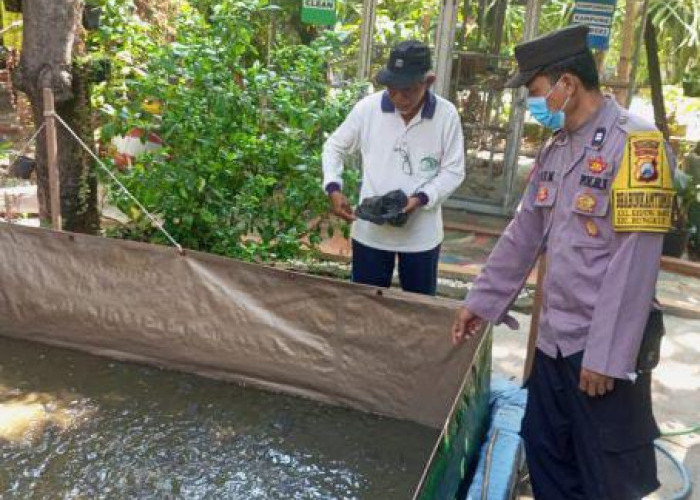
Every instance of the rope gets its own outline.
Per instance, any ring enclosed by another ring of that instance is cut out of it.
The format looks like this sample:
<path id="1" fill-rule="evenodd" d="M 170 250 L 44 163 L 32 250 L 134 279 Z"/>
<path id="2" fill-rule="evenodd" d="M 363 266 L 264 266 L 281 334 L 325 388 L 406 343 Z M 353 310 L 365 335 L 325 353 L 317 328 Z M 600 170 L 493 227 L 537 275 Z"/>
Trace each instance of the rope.
<path id="1" fill-rule="evenodd" d="M 100 159 L 70 127 L 58 114 L 53 113 L 49 115 L 57 119 L 61 125 L 65 128 L 82 147 L 86 151 L 123 191 L 139 208 L 149 219 L 157 229 L 159 229 L 166 237 L 177 249 L 181 254 L 185 252 L 182 247 L 162 225 L 130 192 L 119 180 L 107 166 Z"/>
<path id="2" fill-rule="evenodd" d="M 4 35 L 6 33 L 22 26 L 24 21 L 20 20 L 16 20 L 18 21 L 15 21 L 7 27 L 0 30 L 0 36 Z"/>

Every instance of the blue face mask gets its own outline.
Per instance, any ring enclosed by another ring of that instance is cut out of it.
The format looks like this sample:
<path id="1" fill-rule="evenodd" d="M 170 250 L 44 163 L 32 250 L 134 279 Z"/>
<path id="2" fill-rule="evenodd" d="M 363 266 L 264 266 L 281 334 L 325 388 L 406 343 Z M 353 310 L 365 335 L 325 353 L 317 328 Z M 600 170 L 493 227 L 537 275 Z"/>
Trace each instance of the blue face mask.
<path id="1" fill-rule="evenodd" d="M 548 107 L 546 100 L 560 82 L 557 82 L 547 94 L 546 96 L 534 97 L 527 97 L 527 106 L 530 113 L 541 125 L 548 129 L 557 130 L 561 129 L 564 125 L 566 116 L 563 110 L 566 106 L 568 102 L 568 96 L 560 110 L 556 111 L 551 111 Z"/>
<path id="2" fill-rule="evenodd" d="M 545 97 L 527 97 L 527 106 L 530 113 L 536 121 L 546 128 L 554 130 L 562 129 L 565 121 L 565 113 L 561 110 L 554 112 L 548 108 Z"/>

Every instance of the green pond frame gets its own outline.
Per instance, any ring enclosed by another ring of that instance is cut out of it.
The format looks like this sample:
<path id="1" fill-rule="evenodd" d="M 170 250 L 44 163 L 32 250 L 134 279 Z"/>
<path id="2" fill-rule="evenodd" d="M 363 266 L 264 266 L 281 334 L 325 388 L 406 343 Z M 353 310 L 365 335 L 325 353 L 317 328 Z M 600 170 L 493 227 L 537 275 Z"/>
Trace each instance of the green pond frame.
<path id="1" fill-rule="evenodd" d="M 490 324 L 487 331 L 482 338 L 470 368 L 456 397 L 414 495 L 412 500 L 452 500 L 466 497 L 466 489 L 471 481 L 481 446 L 487 431 L 490 412 L 489 402 L 492 359 L 493 328 Z"/>

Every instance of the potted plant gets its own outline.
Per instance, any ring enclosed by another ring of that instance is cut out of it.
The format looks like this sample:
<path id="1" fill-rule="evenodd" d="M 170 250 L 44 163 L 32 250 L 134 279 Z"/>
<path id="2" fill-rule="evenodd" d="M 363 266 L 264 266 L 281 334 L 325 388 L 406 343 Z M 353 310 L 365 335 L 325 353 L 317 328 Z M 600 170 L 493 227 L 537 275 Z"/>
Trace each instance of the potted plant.
<path id="1" fill-rule="evenodd" d="M 83 12 L 83 16 L 82 23 L 84 28 L 89 31 L 98 29 L 100 25 L 100 20 L 102 12 L 102 7 L 93 3 L 88 2 L 85 5 Z"/>
<path id="2" fill-rule="evenodd" d="M 674 182 L 677 195 L 674 201 L 674 224 L 672 229 L 665 235 L 663 249 L 664 256 L 680 257 L 687 248 L 688 257 L 692 260 L 700 260 L 700 183 L 700 142 L 694 149 L 684 158 L 684 170 L 676 170 L 674 178 Z"/>
<path id="3" fill-rule="evenodd" d="M 22 11 L 22 0 L 4 0 L 4 4 L 6 12 L 21 13 Z"/>
<path id="4" fill-rule="evenodd" d="M 680 214 L 681 211 L 677 202 L 674 207 L 674 222 L 672 228 L 664 235 L 662 255 L 667 256 L 680 258 L 683 254 L 688 245 L 689 237 L 689 230 L 686 226 L 686 221 Z"/>
<path id="5" fill-rule="evenodd" d="M 700 97 L 700 65 L 696 65 L 688 72 L 686 77 L 682 80 L 683 92 L 686 97 Z"/>

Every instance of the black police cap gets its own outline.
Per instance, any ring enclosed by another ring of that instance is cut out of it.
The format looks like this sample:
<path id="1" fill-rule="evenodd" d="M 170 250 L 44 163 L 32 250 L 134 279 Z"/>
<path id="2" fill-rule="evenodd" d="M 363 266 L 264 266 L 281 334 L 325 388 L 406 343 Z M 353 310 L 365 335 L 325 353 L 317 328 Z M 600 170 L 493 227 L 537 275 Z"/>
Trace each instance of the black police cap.
<path id="1" fill-rule="evenodd" d="M 587 40 L 589 29 L 587 25 L 574 25 L 547 34 L 515 46 L 515 55 L 518 65 L 518 72 L 506 82 L 505 87 L 514 88 L 528 84 L 539 72 L 561 61 L 589 51 Z"/>

